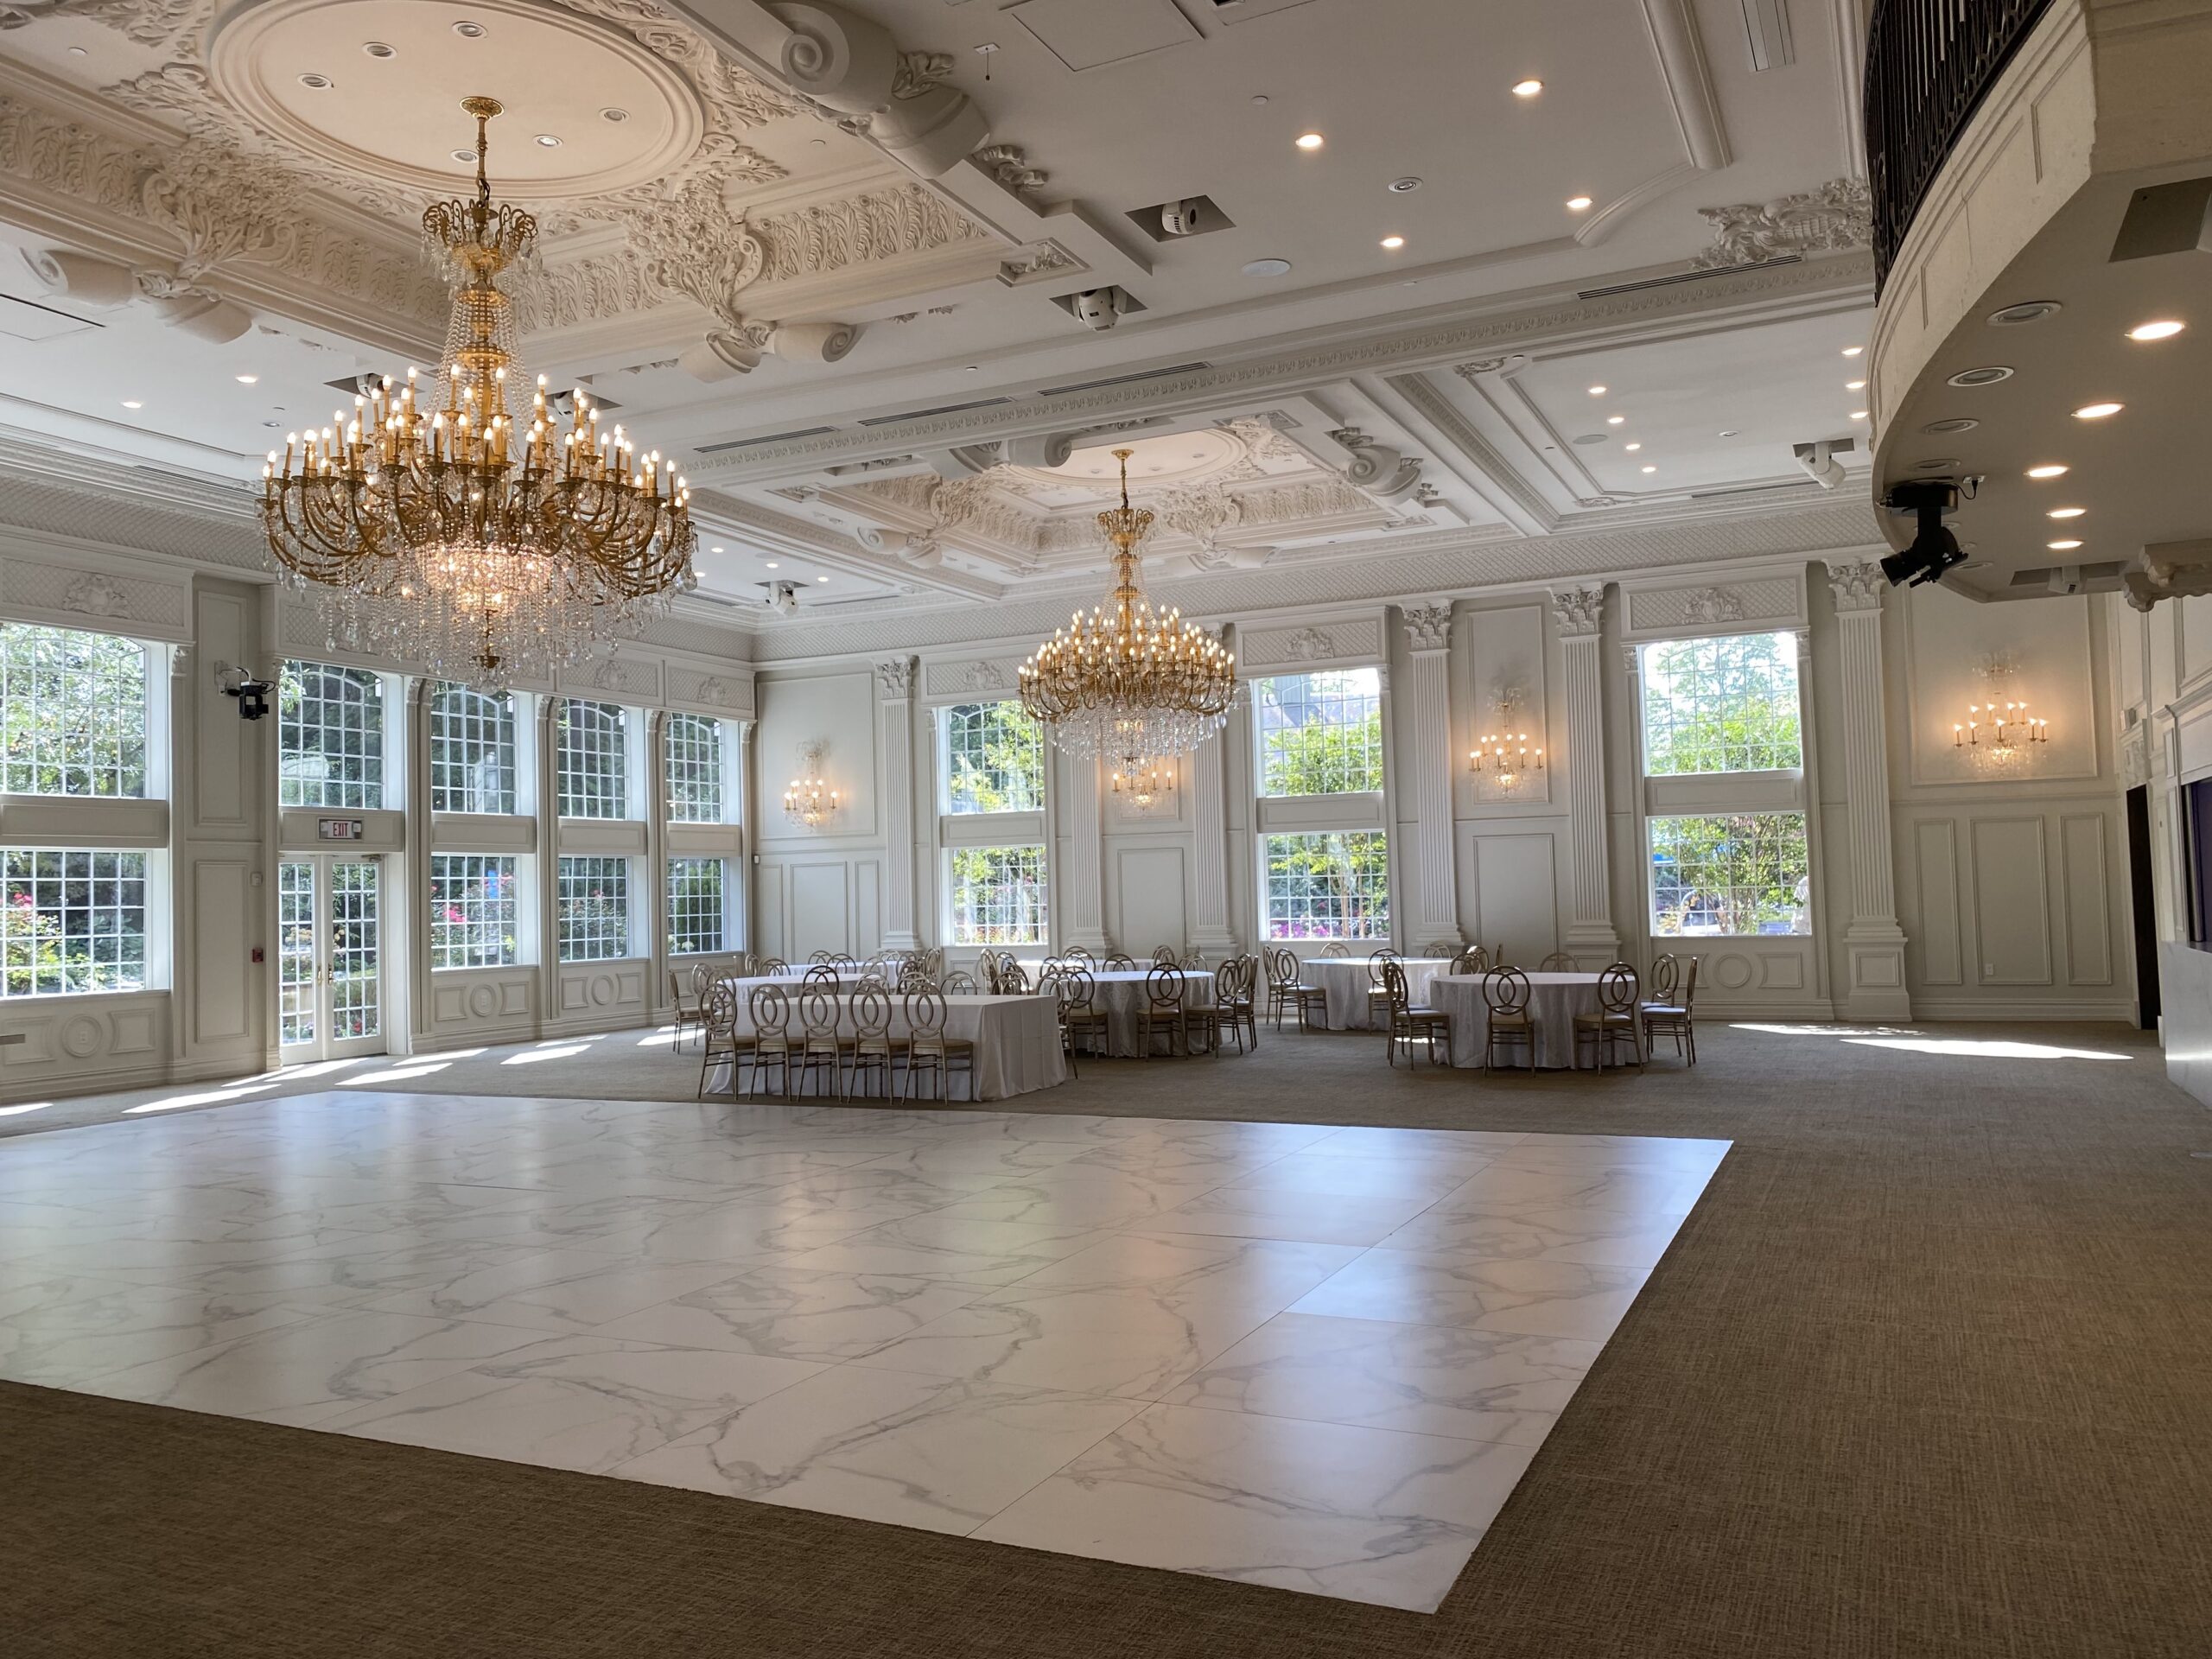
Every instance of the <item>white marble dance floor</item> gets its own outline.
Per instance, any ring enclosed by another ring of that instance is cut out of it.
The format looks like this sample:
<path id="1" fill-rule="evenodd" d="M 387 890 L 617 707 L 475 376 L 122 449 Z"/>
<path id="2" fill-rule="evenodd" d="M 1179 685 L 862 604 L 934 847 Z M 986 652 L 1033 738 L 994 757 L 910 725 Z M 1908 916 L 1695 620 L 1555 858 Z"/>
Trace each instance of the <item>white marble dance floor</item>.
<path id="1" fill-rule="evenodd" d="M 1721 1141 L 838 1108 L 809 1103 L 598 1102 L 334 1092 L 0 1141 L 0 1376 L 119 1397 L 604 1475 L 1427 1611 L 1439 1605 L 1728 1147 Z"/>

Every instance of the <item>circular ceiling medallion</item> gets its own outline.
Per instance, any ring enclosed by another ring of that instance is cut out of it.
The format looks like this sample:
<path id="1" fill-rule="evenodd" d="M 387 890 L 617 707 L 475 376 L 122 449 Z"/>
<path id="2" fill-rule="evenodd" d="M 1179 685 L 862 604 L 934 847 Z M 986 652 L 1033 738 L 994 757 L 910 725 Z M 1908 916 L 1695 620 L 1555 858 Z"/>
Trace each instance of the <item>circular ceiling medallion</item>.
<path id="1" fill-rule="evenodd" d="M 499 99 L 507 112 L 493 128 L 490 172 L 496 195 L 523 202 L 600 195 L 662 178 L 695 153 L 705 125 L 697 96 L 678 71 L 627 34 L 537 0 L 481 0 L 466 6 L 443 0 L 260 0 L 219 20 L 207 49 L 210 84 L 247 122 L 346 174 L 385 181 L 428 198 L 453 194 L 474 162 L 457 162 L 461 144 L 474 137 L 460 100 L 478 93 Z M 331 74 L 338 41 L 367 42 L 391 54 Z M 558 147 L 531 143 L 538 133 L 560 136 Z"/>
<path id="2" fill-rule="evenodd" d="M 1965 370 L 1948 377 L 1947 384 L 1954 387 L 1970 388 L 1993 385 L 2012 378 L 2015 372 L 2011 366 L 1988 365 Z"/>
<path id="3" fill-rule="evenodd" d="M 1993 326 L 2018 326 L 2041 321 L 2059 312 L 2063 308 L 2059 302 L 2037 301 L 2009 305 L 1990 314 L 1986 321 Z"/>
<path id="4" fill-rule="evenodd" d="M 1980 423 L 1978 420 L 1967 417 L 1954 417 L 1929 423 L 1920 429 L 1927 435 L 1948 435 L 1974 430 Z"/>

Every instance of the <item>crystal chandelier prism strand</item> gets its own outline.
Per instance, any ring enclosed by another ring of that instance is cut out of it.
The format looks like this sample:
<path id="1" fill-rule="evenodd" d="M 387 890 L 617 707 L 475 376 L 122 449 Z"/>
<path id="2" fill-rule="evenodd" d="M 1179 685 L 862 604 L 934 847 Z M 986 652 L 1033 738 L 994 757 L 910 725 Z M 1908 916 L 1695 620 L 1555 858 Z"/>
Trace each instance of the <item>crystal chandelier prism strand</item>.
<path id="1" fill-rule="evenodd" d="M 1125 776 L 1142 774 L 1181 754 L 1192 753 L 1221 729 L 1236 693 L 1234 657 L 1205 630 L 1181 619 L 1178 608 L 1157 612 L 1142 593 L 1139 575 L 1141 544 L 1154 515 L 1129 505 L 1126 462 L 1134 451 L 1120 448 L 1122 504 L 1096 516 L 1110 545 L 1117 582 L 1109 606 L 1077 613 L 1020 667 L 1020 701 L 1058 748 L 1078 759 L 1098 758 Z"/>
<path id="2" fill-rule="evenodd" d="M 416 661 L 436 675 L 494 690 L 577 662 L 639 628 L 646 617 L 696 586 L 688 485 L 656 451 L 641 456 L 619 425 L 601 430 L 600 412 L 577 391 L 562 430 L 540 377 L 526 411 L 516 408 L 521 385 L 512 301 L 499 279 L 525 266 L 536 249 L 537 226 L 529 213 L 492 200 L 486 168 L 488 121 L 501 111 L 495 99 L 471 97 L 461 106 L 477 123 L 475 199 L 435 203 L 423 215 L 426 245 L 454 290 L 443 355 L 435 385 L 385 379 L 319 430 L 291 435 L 264 467 L 262 512 L 272 559 L 293 587 L 314 596 L 334 644 Z"/>

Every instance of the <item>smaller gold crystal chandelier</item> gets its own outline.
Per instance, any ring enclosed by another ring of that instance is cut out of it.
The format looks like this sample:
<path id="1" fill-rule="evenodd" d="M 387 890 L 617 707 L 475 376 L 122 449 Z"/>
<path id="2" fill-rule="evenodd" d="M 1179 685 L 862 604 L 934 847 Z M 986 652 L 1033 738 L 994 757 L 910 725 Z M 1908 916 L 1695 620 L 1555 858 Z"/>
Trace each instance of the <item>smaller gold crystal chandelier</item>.
<path id="1" fill-rule="evenodd" d="M 1126 465 L 1132 449 L 1113 451 L 1121 466 L 1121 505 L 1096 515 L 1112 548 L 1116 582 L 1110 606 L 1077 613 L 1020 669 L 1020 697 L 1025 710 L 1042 725 L 1057 747 L 1078 759 L 1101 758 L 1116 773 L 1134 778 L 1195 750 L 1221 728 L 1236 694 L 1234 657 L 1205 630 L 1181 619 L 1178 608 L 1155 612 L 1140 583 L 1141 544 L 1154 520 L 1152 512 L 1130 505 Z"/>
<path id="2" fill-rule="evenodd" d="M 1516 791 L 1532 772 L 1544 770 L 1546 764 L 1542 747 L 1531 747 L 1529 733 L 1485 734 L 1478 740 L 1478 747 L 1469 753 L 1470 771 L 1479 776 L 1489 776 L 1501 791 L 1509 795 Z"/>
<path id="3" fill-rule="evenodd" d="M 427 246 L 454 290 L 443 358 L 434 385 L 385 378 L 321 429 L 291 434 L 264 467 L 262 513 L 271 557 L 289 582 L 315 596 L 333 643 L 391 655 L 493 690 L 582 659 L 696 585 L 688 486 L 656 452 L 640 455 L 619 425 L 607 430 L 581 391 L 573 395 L 562 432 L 541 378 L 527 411 L 517 409 L 520 382 L 512 303 L 499 280 L 528 265 L 538 233 L 531 214 L 492 200 L 486 171 L 487 122 L 502 111 L 498 100 L 474 96 L 461 105 L 477 124 L 475 198 L 434 204 L 422 218 Z"/>
<path id="4" fill-rule="evenodd" d="M 804 775 L 791 781 L 784 793 L 783 804 L 787 817 L 793 824 L 810 830 L 818 830 L 838 809 L 841 801 L 837 791 L 825 784 L 819 772 L 823 747 L 811 744 L 802 751 Z"/>
<path id="5" fill-rule="evenodd" d="M 2009 765 L 2034 747 L 2049 741 L 2048 720 L 2031 715 L 2024 699 L 1969 705 L 1968 721 L 1955 724 L 1955 747 L 1972 752 L 1979 759 L 1996 765 Z"/>

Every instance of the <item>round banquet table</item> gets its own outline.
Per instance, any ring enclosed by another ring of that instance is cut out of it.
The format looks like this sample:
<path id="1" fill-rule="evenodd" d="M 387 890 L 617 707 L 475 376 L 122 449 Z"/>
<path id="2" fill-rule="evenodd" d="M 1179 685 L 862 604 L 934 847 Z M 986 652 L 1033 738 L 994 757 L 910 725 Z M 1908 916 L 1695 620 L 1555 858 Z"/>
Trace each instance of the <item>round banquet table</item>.
<path id="1" fill-rule="evenodd" d="M 1600 1007 L 1598 988 L 1600 977 L 1597 973 L 1529 971 L 1526 975 L 1530 988 L 1529 1012 L 1535 1028 L 1535 1063 L 1538 1068 L 1565 1069 L 1576 1065 L 1573 1020 L 1578 1014 L 1596 1014 Z M 1455 1067 L 1481 1067 L 1484 1063 L 1489 1028 L 1489 1009 L 1482 991 L 1484 976 L 1440 975 L 1431 982 L 1427 1004 L 1446 1014 L 1450 1019 L 1450 1060 Z M 1501 1054 L 1499 1065 L 1507 1068 L 1521 1064 L 1517 1058 Z M 1643 1057 L 1643 1035 L 1639 1021 L 1637 1035 L 1637 1053 Z"/>
<path id="2" fill-rule="evenodd" d="M 1138 1057 L 1142 1052 L 1141 1017 L 1147 1001 L 1146 983 L 1152 969 L 1148 965 L 1135 970 L 1090 971 L 1094 988 L 1091 1007 L 1107 1016 L 1109 1054 L 1122 1058 Z M 1198 1007 L 1211 1001 L 1216 993 L 1214 971 L 1205 969 L 1175 969 L 1181 980 L 1184 1007 Z M 1045 964 L 1018 963 L 1035 979 L 1035 971 Z"/>
<path id="3" fill-rule="evenodd" d="M 1379 986 L 1379 979 L 1371 975 L 1368 959 L 1362 957 L 1311 957 L 1302 963 L 1302 978 L 1324 992 L 1326 1028 L 1332 1031 L 1380 1028 L 1380 1023 L 1370 1013 L 1369 989 Z M 1414 1007 L 1427 1004 L 1429 984 L 1450 967 L 1449 958 L 1400 958 L 1400 964 L 1407 977 L 1408 995 Z"/>
<path id="4" fill-rule="evenodd" d="M 1052 995 L 1001 996 L 956 995 L 944 997 L 946 1037 L 971 1043 L 973 1073 L 954 1073 L 947 1090 L 963 1084 L 968 1093 L 952 1096 L 978 1101 L 999 1100 L 1065 1083 L 1069 1075 L 1059 1032 L 1057 1003 Z M 738 1033 L 746 1036 L 753 1030 L 749 1007 L 751 988 L 764 984 L 778 984 L 791 998 L 791 1012 L 786 1028 L 797 1047 L 804 1027 L 798 1004 L 804 994 L 785 978 L 729 980 L 739 994 Z M 901 995 L 888 993 L 892 1009 L 890 1034 L 895 1048 L 910 1033 Z M 708 1074 L 707 1090 L 723 1094 L 734 1091 L 731 1065 L 722 1060 Z M 852 1034 L 852 993 L 838 995 L 840 1034 Z M 894 1077 L 893 1090 L 903 1089 L 903 1082 Z"/>

